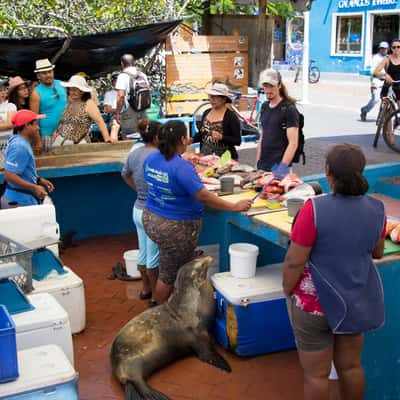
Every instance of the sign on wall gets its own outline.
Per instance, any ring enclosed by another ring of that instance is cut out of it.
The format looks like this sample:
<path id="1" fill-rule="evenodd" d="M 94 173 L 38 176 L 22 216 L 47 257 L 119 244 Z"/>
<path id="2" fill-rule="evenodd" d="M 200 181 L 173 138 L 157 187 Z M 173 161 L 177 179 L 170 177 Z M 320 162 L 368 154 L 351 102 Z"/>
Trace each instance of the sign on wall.
<path id="1" fill-rule="evenodd" d="M 374 8 L 394 8 L 398 5 L 398 0 L 339 0 L 337 4 L 339 10 L 357 9 Z"/>

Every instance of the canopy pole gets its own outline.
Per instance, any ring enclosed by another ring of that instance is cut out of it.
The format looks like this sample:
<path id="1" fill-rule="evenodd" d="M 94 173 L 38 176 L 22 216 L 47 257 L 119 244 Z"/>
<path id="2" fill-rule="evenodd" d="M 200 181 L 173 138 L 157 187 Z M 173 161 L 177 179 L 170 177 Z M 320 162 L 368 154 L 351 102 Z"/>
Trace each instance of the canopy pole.
<path id="1" fill-rule="evenodd" d="M 309 104 L 309 80 L 308 82 L 309 68 L 309 16 L 310 12 L 305 10 L 303 14 L 304 18 L 304 35 L 303 44 L 302 67 L 302 104 Z"/>

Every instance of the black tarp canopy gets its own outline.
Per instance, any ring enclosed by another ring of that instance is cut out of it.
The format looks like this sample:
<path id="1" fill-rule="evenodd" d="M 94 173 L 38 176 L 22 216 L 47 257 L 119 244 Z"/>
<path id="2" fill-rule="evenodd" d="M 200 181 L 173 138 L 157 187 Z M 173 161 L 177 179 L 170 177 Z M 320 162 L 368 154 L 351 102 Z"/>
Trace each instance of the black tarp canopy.
<path id="1" fill-rule="evenodd" d="M 182 21 L 168 21 L 135 27 L 127 29 L 83 36 L 73 36 L 69 48 L 56 62 L 56 75 L 58 79 L 66 80 L 72 75 L 81 71 L 94 78 L 107 74 L 119 67 L 121 54 L 130 53 L 137 58 L 143 57 L 145 53 L 161 42 L 165 40 L 167 36 Z M 0 37 L 0 75 L 7 76 L 14 76 L 19 75 L 27 79 L 35 78 L 35 60 L 46 58 L 51 59 L 63 45 L 65 38 L 44 38 L 38 39 L 24 38 L 18 39 Z"/>

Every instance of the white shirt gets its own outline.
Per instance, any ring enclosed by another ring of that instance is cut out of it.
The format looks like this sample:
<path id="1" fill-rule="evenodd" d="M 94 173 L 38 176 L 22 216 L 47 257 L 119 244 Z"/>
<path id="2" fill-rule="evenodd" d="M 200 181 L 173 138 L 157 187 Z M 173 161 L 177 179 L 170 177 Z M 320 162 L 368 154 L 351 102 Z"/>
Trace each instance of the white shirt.
<path id="1" fill-rule="evenodd" d="M 122 110 L 121 109 L 122 112 L 126 110 L 129 106 L 128 99 L 130 88 L 130 75 L 126 74 L 128 73 L 132 75 L 137 75 L 138 71 L 136 67 L 132 66 L 131 66 L 124 69 L 123 72 L 128 72 L 126 73 L 120 73 L 118 76 L 115 87 L 116 90 L 124 90 L 125 92 L 125 104 Z"/>
<path id="2" fill-rule="evenodd" d="M 112 109 L 116 109 L 117 105 L 117 90 L 113 89 L 108 91 L 107 91 L 104 96 L 104 102 L 103 100 L 104 105 L 109 105 Z"/>
<path id="3" fill-rule="evenodd" d="M 0 104 L 0 122 L 6 122 L 8 118 L 8 113 L 17 111 L 17 107 L 12 103 L 8 103 L 7 101 Z M 13 132 L 13 131 L 12 127 L 11 129 L 3 130 L 0 131 L 0 139 L 5 139 L 11 136 Z"/>
<path id="4" fill-rule="evenodd" d="M 382 60 L 386 57 L 388 57 L 386 55 L 384 56 L 379 52 L 374 55 L 373 56 L 371 60 L 371 73 L 376 69 Z M 371 86 L 378 88 L 382 86 L 384 82 L 384 80 L 374 77 L 371 80 Z"/>

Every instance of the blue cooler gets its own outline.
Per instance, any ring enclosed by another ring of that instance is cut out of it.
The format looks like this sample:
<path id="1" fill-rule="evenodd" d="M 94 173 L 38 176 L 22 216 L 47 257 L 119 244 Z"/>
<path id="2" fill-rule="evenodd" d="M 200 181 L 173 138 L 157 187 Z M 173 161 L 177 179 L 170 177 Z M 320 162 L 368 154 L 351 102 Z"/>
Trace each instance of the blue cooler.
<path id="1" fill-rule="evenodd" d="M 20 376 L 18 380 L 0 385 L 0 400 L 78 400 L 77 374 L 60 347 L 53 345 L 46 345 L 23 350 L 18 352 L 18 359 Z"/>
<path id="2" fill-rule="evenodd" d="M 230 272 L 219 273 L 212 275 L 211 280 L 216 292 L 217 310 L 214 328 L 214 336 L 221 345 L 240 356 L 251 356 L 291 349 L 296 347 L 286 307 L 286 300 L 282 286 L 282 264 L 273 264 L 257 269 L 255 277 L 246 279 L 233 277 Z"/>

